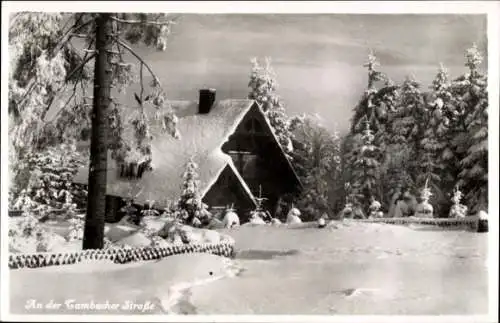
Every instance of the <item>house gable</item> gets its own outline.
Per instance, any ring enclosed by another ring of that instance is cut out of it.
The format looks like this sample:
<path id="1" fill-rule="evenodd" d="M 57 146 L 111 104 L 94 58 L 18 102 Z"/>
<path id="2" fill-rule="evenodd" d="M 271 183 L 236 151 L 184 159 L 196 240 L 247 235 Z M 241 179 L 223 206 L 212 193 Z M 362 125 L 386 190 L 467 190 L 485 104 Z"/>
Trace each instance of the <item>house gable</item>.
<path id="1" fill-rule="evenodd" d="M 263 205 L 273 213 L 281 199 L 285 196 L 295 196 L 302 190 L 302 186 L 295 171 L 278 141 L 267 119 L 258 104 L 254 104 L 248 111 L 228 139 L 222 146 L 222 151 L 231 156 L 233 162 L 238 171 L 250 188 L 254 196 L 258 196 L 260 194 L 267 199 Z"/>
<path id="2" fill-rule="evenodd" d="M 271 155 L 267 159 L 272 162 L 272 168 L 278 170 L 286 181 L 286 185 L 290 187 L 291 191 L 301 191 L 302 185 L 294 169 L 277 139 L 267 119 L 258 104 L 256 102 L 248 111 L 242 119 L 234 131 L 229 137 L 222 147 L 223 152 L 233 157 L 235 165 L 240 173 L 244 174 L 242 160 L 245 156 L 259 155 L 263 157 L 268 153 Z"/>

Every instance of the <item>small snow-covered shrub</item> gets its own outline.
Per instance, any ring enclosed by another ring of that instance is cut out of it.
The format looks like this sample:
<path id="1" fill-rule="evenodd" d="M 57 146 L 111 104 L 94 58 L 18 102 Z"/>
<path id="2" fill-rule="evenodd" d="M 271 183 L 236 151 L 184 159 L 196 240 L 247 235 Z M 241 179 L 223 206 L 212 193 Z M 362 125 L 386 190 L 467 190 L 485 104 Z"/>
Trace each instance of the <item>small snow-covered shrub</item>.
<path id="1" fill-rule="evenodd" d="M 297 208 L 292 208 L 289 212 L 287 216 L 287 224 L 295 224 L 302 223 L 302 221 L 300 217 L 301 213 Z"/>
<path id="2" fill-rule="evenodd" d="M 449 217 L 454 218 L 462 218 L 466 216 L 467 216 L 468 210 L 467 206 L 464 205 L 460 203 L 461 200 L 463 196 L 462 192 L 456 187 L 452 199 L 453 204 L 449 212 Z"/>
<path id="3" fill-rule="evenodd" d="M 70 223 L 70 229 L 67 237 L 66 238 L 68 241 L 81 240 L 83 239 L 84 231 L 84 220 L 81 218 L 72 218 L 68 220 Z"/>
<path id="4" fill-rule="evenodd" d="M 415 213 L 415 217 L 429 218 L 433 218 L 433 214 L 434 210 L 433 206 L 429 203 L 429 200 L 432 195 L 432 193 L 429 187 L 428 186 L 428 182 L 426 181 L 424 187 L 421 192 L 421 196 L 422 202 L 417 205 Z"/>
<path id="5" fill-rule="evenodd" d="M 240 225 L 240 220 L 234 209 L 231 208 L 227 210 L 226 211 L 224 215 L 223 222 L 224 228 L 231 228 L 236 227 Z"/>
<path id="6" fill-rule="evenodd" d="M 373 199 L 370 205 L 369 210 L 369 218 L 382 218 L 384 214 L 383 213 L 380 209 L 381 209 L 381 203 L 374 199 Z"/>

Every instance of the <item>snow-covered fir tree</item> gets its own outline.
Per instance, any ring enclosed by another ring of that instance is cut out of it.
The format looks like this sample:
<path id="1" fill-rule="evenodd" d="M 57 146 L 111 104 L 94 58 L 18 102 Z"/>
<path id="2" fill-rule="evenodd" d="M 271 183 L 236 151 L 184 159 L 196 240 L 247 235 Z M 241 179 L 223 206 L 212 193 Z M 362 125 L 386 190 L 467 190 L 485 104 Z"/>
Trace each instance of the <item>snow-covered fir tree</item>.
<path id="1" fill-rule="evenodd" d="M 397 149 L 395 145 L 390 145 L 386 151 L 384 161 L 381 165 L 380 172 L 382 178 L 381 182 L 383 183 L 382 189 L 384 193 L 384 198 L 382 201 L 389 205 L 395 193 L 397 192 L 398 188 L 409 187 L 415 187 L 414 182 L 409 170 L 405 167 L 410 159 L 410 151 L 406 149 Z"/>
<path id="2" fill-rule="evenodd" d="M 450 91 L 450 83 L 448 73 L 442 63 L 430 87 L 430 93 L 426 95 L 427 114 L 424 119 L 427 126 L 423 131 L 420 143 L 421 151 L 417 159 L 419 167 L 416 179 L 417 183 L 421 183 L 425 180 L 430 182 L 429 183 L 435 193 L 431 198 L 432 202 L 435 206 L 435 214 L 438 216 L 444 216 L 448 207 L 448 196 L 445 194 L 453 184 L 456 179 L 457 174 L 457 162 L 451 142 L 452 136 L 450 120 L 453 116 L 454 107 L 452 103 L 452 95 Z"/>
<path id="3" fill-rule="evenodd" d="M 420 90 L 421 84 L 411 75 L 405 79 L 400 88 L 400 98 L 398 107 L 393 117 L 392 126 L 392 136 L 391 140 L 392 150 L 408 150 L 405 154 L 409 159 L 402 164 L 406 166 L 406 171 L 412 176 L 413 180 L 417 186 L 424 184 L 416 182 L 422 178 L 416 178 L 420 172 L 419 157 L 422 152 L 422 147 L 421 142 L 426 126 L 426 120 L 428 115 L 423 93 Z"/>
<path id="4" fill-rule="evenodd" d="M 429 109 L 429 126 L 425 133 L 422 141 L 422 145 L 425 152 L 434 158 L 434 165 L 428 165 L 429 171 L 440 174 L 439 179 L 432 175 L 431 177 L 433 182 L 439 181 L 441 185 L 446 185 L 446 183 L 453 182 L 456 178 L 456 159 L 451 142 L 451 121 L 454 117 L 454 106 L 452 101 L 451 82 L 450 84 L 448 73 L 442 63 L 438 72 L 430 87 L 431 91 L 431 99 L 428 105 Z"/>
<path id="5" fill-rule="evenodd" d="M 208 207 L 202 200 L 198 185 L 199 185 L 198 174 L 198 166 L 192 157 L 188 162 L 185 170 L 182 176 L 183 180 L 181 195 L 177 205 L 178 209 L 178 215 L 181 221 L 187 224 L 193 224 L 193 222 L 205 217 L 209 216 Z"/>
<path id="6" fill-rule="evenodd" d="M 488 104 L 487 77 L 479 71 L 479 66 L 482 62 L 483 58 L 475 43 L 472 48 L 468 49 L 466 53 L 466 66 L 470 69 L 466 79 L 461 82 L 459 101 L 465 107 L 464 120 L 467 138 L 464 156 L 460 162 L 461 170 L 459 177 L 459 184 L 465 191 L 465 199 L 473 211 L 487 210 L 488 204 Z"/>
<path id="7" fill-rule="evenodd" d="M 331 212 L 334 205 L 337 204 L 336 185 L 340 184 L 341 168 L 341 141 L 337 131 L 331 132 L 325 128 L 316 120 L 311 117 L 306 117 L 294 132 L 294 136 L 298 143 L 293 155 L 294 165 L 297 167 L 300 178 L 304 186 L 304 192 L 299 198 L 297 205 L 306 220 L 315 220 L 323 214 Z"/>
<path id="8" fill-rule="evenodd" d="M 387 112 L 383 107 L 379 105 L 380 101 L 380 97 L 377 96 L 378 90 L 376 86 L 377 82 L 386 80 L 386 76 L 376 68 L 380 65 L 376 57 L 372 51 L 368 56 L 368 61 L 363 66 L 367 68 L 368 72 L 368 82 L 367 87 L 360 101 L 354 109 L 354 114 L 351 120 L 351 133 L 358 134 L 364 131 L 366 120 L 369 120 L 372 131 L 377 132 L 383 125 L 380 119 L 382 119 L 386 116 Z"/>
<path id="9" fill-rule="evenodd" d="M 251 62 L 252 66 L 248 85 L 251 90 L 247 98 L 254 100 L 260 104 L 279 142 L 286 153 L 288 154 L 293 151 L 292 136 L 289 119 L 286 113 L 285 106 L 282 100 L 276 93 L 277 87 L 276 74 L 273 69 L 269 58 L 266 58 L 265 65 L 261 65 L 255 57 Z"/>
<path id="10" fill-rule="evenodd" d="M 379 161 L 380 155 L 380 150 L 374 143 L 375 136 L 370 128 L 370 124 L 368 120 L 365 120 L 365 129 L 362 134 L 363 145 L 359 149 L 357 153 L 358 157 L 352 166 L 353 170 L 353 181 L 352 185 L 353 193 L 359 196 L 362 196 L 360 203 L 364 210 L 367 210 L 370 204 L 372 197 L 378 199 L 382 192 L 381 191 L 379 186 L 380 172 L 380 165 Z"/>
<path id="11" fill-rule="evenodd" d="M 359 103 L 355 106 L 351 124 L 350 132 L 346 138 L 344 149 L 345 153 L 344 160 L 344 165 L 352 165 L 359 157 L 357 154 L 361 149 L 364 144 L 362 137 L 366 122 L 368 120 L 370 128 L 374 135 L 374 139 L 373 143 L 379 148 L 381 153 L 377 157 L 379 163 L 383 163 L 385 157 L 384 153 L 387 148 L 388 139 L 391 135 L 390 130 L 390 117 L 394 110 L 398 96 L 398 86 L 394 84 L 387 75 L 378 70 L 379 63 L 373 51 L 371 51 L 366 62 L 363 66 L 367 68 L 368 76 L 368 80 L 367 87 Z M 352 172 L 348 168 L 350 167 L 344 167 L 344 180 L 355 183 Z"/>
<path id="12" fill-rule="evenodd" d="M 64 209 L 69 216 L 74 213 L 78 204 L 81 208 L 86 201 L 86 191 L 73 185 L 72 180 L 78 169 L 84 165 L 84 161 L 81 155 L 76 150 L 74 144 L 63 144 L 50 148 L 42 152 L 32 152 L 27 154 L 23 160 L 23 172 L 29 172 L 28 182 L 19 183 L 18 189 L 21 190 L 14 201 L 13 208 L 19 208 L 30 203 L 33 203 L 30 208 L 45 206 L 51 209 Z"/>

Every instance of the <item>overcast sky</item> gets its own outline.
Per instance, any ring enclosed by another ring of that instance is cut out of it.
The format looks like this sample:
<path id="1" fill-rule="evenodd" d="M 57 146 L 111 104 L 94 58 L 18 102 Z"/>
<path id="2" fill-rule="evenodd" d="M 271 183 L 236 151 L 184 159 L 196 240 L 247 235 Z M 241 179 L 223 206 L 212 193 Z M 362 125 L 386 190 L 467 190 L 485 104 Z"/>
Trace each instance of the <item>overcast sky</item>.
<path id="1" fill-rule="evenodd" d="M 279 87 L 278 91 L 284 100 L 290 114 L 305 112 L 318 113 L 322 116 L 327 126 L 332 127 L 336 123 L 341 131 L 347 129 L 352 109 L 360 97 L 366 84 L 366 73 L 362 66 L 371 47 L 381 62 L 381 69 L 397 81 L 403 80 L 406 74 L 413 73 L 426 88 L 436 74 L 440 61 L 446 66 L 452 76 L 458 76 L 466 70 L 464 63 L 464 51 L 475 42 L 484 53 L 487 46 L 486 15 L 356 15 L 352 14 L 280 15 L 224 15 L 216 14 L 194 15 L 183 15 L 173 29 L 166 52 L 157 52 L 152 49 L 140 49 L 159 76 L 168 94 L 171 99 L 197 99 L 198 89 L 204 87 L 217 88 L 217 99 L 236 98 L 245 98 L 249 91 L 247 87 L 252 57 L 270 57 L 278 78 Z"/>

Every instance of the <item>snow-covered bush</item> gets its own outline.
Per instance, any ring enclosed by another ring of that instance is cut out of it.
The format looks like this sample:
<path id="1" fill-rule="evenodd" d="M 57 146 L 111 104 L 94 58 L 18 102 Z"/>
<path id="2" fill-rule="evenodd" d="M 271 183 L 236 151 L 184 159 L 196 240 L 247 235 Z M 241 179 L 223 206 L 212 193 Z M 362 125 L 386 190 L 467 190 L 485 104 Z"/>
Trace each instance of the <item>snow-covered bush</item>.
<path id="1" fill-rule="evenodd" d="M 238 216 L 233 208 L 228 208 L 225 213 L 224 215 L 223 222 L 225 228 L 231 228 L 236 227 L 240 225 L 240 221 Z"/>
<path id="2" fill-rule="evenodd" d="M 84 220 L 81 218 L 74 217 L 74 218 L 69 219 L 70 225 L 70 229 L 67 238 L 68 241 L 81 240 L 83 239 L 84 227 Z"/>
<path id="3" fill-rule="evenodd" d="M 319 218 L 317 222 L 318 222 L 318 227 L 321 228 L 327 227 L 326 226 L 326 221 L 324 217 L 320 217 L 322 218 Z"/>
<path id="4" fill-rule="evenodd" d="M 381 209 L 381 203 L 374 199 L 373 198 L 369 208 L 369 218 L 382 218 L 383 216 L 383 212 L 379 209 Z"/>
<path id="5" fill-rule="evenodd" d="M 466 216 L 467 216 L 468 208 L 464 205 L 460 203 L 461 200 L 463 196 L 463 193 L 456 187 L 454 191 L 454 194 L 452 198 L 453 205 L 450 209 L 449 216 L 451 218 L 462 218 Z"/>
<path id="6" fill-rule="evenodd" d="M 293 224 L 302 223 L 302 221 L 300 217 L 301 216 L 301 212 L 296 208 L 294 207 L 288 212 L 287 217 L 287 224 Z"/>
<path id="7" fill-rule="evenodd" d="M 433 208 L 431 204 L 429 202 L 430 197 L 432 196 L 432 192 L 428 186 L 428 182 L 426 181 L 425 185 L 421 192 L 421 198 L 422 202 L 418 204 L 416 208 L 415 215 L 416 217 L 431 218 L 433 217 Z"/>
<path id="8" fill-rule="evenodd" d="M 149 201 L 148 199 L 146 206 L 147 207 L 143 210 L 141 212 L 142 217 L 149 216 L 159 216 L 160 214 L 161 213 L 153 208 L 154 204 L 155 201 Z"/>

